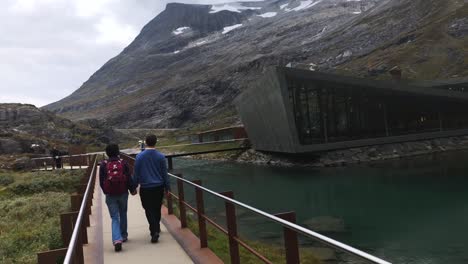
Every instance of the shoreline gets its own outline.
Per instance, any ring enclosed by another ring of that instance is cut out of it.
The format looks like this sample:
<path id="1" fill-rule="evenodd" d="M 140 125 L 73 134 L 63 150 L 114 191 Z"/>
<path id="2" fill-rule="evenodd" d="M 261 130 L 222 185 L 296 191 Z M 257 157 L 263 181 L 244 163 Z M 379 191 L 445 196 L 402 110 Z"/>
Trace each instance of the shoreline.
<path id="1" fill-rule="evenodd" d="M 299 156 L 289 156 L 284 154 L 266 153 L 251 149 L 243 152 L 227 153 L 205 154 L 197 156 L 187 156 L 186 158 L 193 159 L 222 161 L 251 164 L 260 165 L 286 167 L 345 167 L 343 166 L 365 163 L 370 163 L 378 161 L 395 160 L 425 155 L 461 150 L 468 150 L 468 136 L 461 136 L 457 137 L 441 138 L 436 139 L 390 144 L 378 145 L 338 150 Z"/>

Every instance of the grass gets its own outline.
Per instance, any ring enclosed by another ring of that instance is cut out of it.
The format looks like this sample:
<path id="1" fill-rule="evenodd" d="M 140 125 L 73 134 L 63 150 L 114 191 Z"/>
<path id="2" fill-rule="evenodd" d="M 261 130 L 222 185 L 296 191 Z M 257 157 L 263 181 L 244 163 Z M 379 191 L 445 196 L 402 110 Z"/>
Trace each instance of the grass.
<path id="1" fill-rule="evenodd" d="M 208 243 L 208 247 L 225 263 L 230 263 L 229 243 L 227 235 L 226 235 L 214 227 L 207 223 Z M 277 263 L 281 264 L 286 263 L 284 248 L 276 245 L 272 245 L 264 242 L 242 239 L 248 245 L 273 263 Z M 256 264 L 265 263 L 241 246 L 239 246 L 240 251 L 240 262 L 244 264 Z M 300 249 L 300 262 L 303 264 L 321 264 L 322 262 L 315 257 L 315 256 L 305 249 Z M 187 226 L 198 238 L 199 236 L 198 223 L 195 216 L 192 214 L 187 213 Z M 173 202 L 174 214 L 180 218 L 180 213 L 177 204 Z"/>
<path id="2" fill-rule="evenodd" d="M 36 253 L 63 247 L 60 232 L 60 213 L 70 209 L 69 195 L 75 188 L 83 174 L 83 170 L 67 171 L 58 171 L 49 172 L 29 172 L 23 173 L 4 171 L 0 171 L 0 182 L 2 178 L 5 185 L 0 185 L 0 230 L 0 263 L 8 264 L 19 263 L 37 263 Z"/>

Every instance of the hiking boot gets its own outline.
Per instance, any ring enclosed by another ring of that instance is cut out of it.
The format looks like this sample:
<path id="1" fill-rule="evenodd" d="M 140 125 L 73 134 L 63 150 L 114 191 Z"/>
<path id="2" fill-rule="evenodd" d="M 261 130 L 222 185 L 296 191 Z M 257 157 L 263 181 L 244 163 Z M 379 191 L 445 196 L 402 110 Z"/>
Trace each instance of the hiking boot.
<path id="1" fill-rule="evenodd" d="M 152 235 L 151 239 L 151 243 L 158 243 L 159 238 L 159 234 L 157 233 L 156 233 Z"/>
<path id="2" fill-rule="evenodd" d="M 116 243 L 114 246 L 115 252 L 118 252 L 122 250 L 122 243 L 118 242 L 120 243 Z"/>
<path id="3" fill-rule="evenodd" d="M 128 241 L 128 238 L 123 238 L 122 242 L 124 243 Z"/>

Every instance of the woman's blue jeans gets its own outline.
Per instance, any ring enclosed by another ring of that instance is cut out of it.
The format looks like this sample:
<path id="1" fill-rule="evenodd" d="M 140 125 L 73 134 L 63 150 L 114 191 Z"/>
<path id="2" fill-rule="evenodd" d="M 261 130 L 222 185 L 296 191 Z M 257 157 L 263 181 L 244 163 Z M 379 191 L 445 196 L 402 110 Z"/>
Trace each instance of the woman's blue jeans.
<path id="1" fill-rule="evenodd" d="M 112 241 L 115 245 L 116 242 L 121 242 L 126 239 L 128 235 L 127 230 L 127 211 L 128 197 L 128 193 L 120 195 L 106 195 L 106 202 L 112 221 Z"/>

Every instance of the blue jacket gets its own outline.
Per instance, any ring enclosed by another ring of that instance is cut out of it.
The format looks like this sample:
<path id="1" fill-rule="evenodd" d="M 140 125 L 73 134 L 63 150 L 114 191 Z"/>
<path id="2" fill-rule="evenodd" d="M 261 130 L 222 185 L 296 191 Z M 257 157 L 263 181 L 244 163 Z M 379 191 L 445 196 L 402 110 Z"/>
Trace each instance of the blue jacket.
<path id="1" fill-rule="evenodd" d="M 146 149 L 138 154 L 135 161 L 134 176 L 135 182 L 141 186 L 141 188 L 149 188 L 161 186 L 164 186 L 165 190 L 170 191 L 170 184 L 167 170 L 166 159 L 164 155 L 154 149 Z"/>

